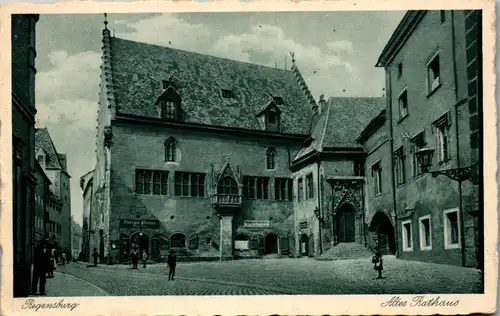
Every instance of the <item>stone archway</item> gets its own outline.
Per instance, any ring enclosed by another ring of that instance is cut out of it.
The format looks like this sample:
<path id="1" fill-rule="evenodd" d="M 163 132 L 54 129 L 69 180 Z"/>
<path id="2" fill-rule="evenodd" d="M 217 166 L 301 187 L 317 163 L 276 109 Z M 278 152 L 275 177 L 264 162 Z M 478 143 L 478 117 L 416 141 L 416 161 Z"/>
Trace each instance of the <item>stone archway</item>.
<path id="1" fill-rule="evenodd" d="M 377 251 L 381 252 L 383 254 L 396 254 L 396 243 L 394 227 L 390 219 L 385 212 L 377 211 L 373 217 L 370 223 L 369 229 L 370 233 L 374 239 L 374 243 Z"/>
<path id="2" fill-rule="evenodd" d="M 274 254 L 278 253 L 278 237 L 277 235 L 273 233 L 269 233 L 265 238 L 265 253 L 268 254 Z"/>
<path id="3" fill-rule="evenodd" d="M 337 241 L 340 243 L 351 242 L 355 242 L 356 236 L 356 209 L 351 205 L 345 202 L 338 210 L 335 215 L 335 221 L 337 237 Z"/>

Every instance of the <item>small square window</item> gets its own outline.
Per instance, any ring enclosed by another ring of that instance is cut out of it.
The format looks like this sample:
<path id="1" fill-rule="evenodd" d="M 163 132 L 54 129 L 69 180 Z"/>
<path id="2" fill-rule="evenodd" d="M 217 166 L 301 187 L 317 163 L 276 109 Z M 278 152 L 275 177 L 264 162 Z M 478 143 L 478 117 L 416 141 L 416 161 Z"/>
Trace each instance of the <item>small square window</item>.
<path id="1" fill-rule="evenodd" d="M 276 105 L 282 105 L 283 103 L 283 101 L 282 97 L 273 97 L 273 99 Z"/>
<path id="2" fill-rule="evenodd" d="M 231 90 L 223 89 L 222 92 L 222 97 L 225 98 L 233 98 L 234 95 L 232 91 Z"/>
<path id="3" fill-rule="evenodd" d="M 398 98 L 398 102 L 400 119 L 401 119 L 405 118 L 408 114 L 408 98 L 407 89 L 405 88 L 401 93 Z"/>
<path id="4" fill-rule="evenodd" d="M 419 220 L 420 240 L 420 249 L 423 250 L 431 250 L 432 248 L 432 238 L 431 223 L 431 219 L 430 215 L 426 215 L 428 216 L 421 217 Z"/>
<path id="5" fill-rule="evenodd" d="M 403 247 L 403 251 L 413 251 L 413 241 L 412 228 L 412 224 L 411 220 L 406 221 L 402 222 L 402 235 Z"/>
<path id="6" fill-rule="evenodd" d="M 428 93 L 430 93 L 437 89 L 440 85 L 440 61 L 439 54 L 435 54 L 432 58 L 427 65 L 427 81 Z"/>

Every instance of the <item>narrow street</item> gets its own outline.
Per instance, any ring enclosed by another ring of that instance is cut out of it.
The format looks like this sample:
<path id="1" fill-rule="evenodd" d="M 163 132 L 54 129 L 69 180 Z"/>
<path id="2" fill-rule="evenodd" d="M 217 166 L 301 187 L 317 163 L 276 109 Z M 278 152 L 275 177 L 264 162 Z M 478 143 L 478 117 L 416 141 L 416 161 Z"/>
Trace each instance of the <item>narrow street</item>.
<path id="1" fill-rule="evenodd" d="M 135 270 L 126 265 L 100 265 L 95 268 L 80 262 L 58 267 L 56 277 L 48 280 L 47 291 L 48 296 L 72 296 L 79 293 L 78 287 L 84 288 L 81 295 L 90 296 L 110 295 L 115 296 L 158 295 L 266 295 L 289 294 L 408 294 L 425 293 L 429 294 L 464 293 L 477 293 L 480 288 L 480 271 L 473 269 L 427 263 L 400 260 L 387 255 L 383 280 L 375 280 L 376 274 L 369 259 L 329 261 L 318 261 L 310 258 L 296 259 L 241 260 L 237 261 L 178 263 L 175 281 L 168 281 L 168 267 L 164 264 L 154 264 Z M 76 288 L 67 294 L 64 287 Z"/>

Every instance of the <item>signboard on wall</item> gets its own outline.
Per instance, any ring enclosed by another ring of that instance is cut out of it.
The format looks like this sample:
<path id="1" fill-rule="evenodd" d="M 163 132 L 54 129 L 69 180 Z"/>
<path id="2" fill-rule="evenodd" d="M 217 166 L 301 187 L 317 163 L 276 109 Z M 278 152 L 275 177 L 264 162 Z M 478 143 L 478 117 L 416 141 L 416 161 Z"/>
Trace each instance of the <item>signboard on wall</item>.
<path id="1" fill-rule="evenodd" d="M 120 228 L 139 228 L 158 229 L 159 227 L 159 220 L 138 219 L 120 219 Z"/>
<path id="2" fill-rule="evenodd" d="M 245 220 L 244 223 L 244 227 L 247 228 L 269 228 L 270 226 L 270 221 L 268 220 Z"/>

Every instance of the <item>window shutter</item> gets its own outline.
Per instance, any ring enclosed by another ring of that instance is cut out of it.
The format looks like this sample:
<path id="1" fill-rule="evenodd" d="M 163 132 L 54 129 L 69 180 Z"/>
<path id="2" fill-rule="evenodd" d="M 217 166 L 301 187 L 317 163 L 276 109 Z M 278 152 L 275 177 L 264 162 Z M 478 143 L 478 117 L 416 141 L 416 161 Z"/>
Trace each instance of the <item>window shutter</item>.
<path id="1" fill-rule="evenodd" d="M 250 247 L 251 250 L 256 251 L 259 249 L 259 243 L 258 236 L 256 235 L 251 238 Z"/>

